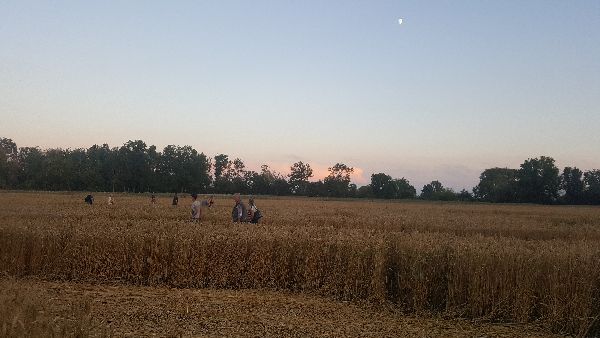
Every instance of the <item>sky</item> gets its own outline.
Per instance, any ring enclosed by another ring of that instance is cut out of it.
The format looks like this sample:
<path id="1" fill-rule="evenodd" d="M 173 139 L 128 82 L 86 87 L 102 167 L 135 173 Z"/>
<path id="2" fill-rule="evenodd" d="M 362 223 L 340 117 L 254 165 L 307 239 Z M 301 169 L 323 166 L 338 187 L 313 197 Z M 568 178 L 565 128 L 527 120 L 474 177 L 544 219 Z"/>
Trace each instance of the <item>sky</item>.
<path id="1" fill-rule="evenodd" d="M 13 139 L 19 147 L 62 148 L 86 148 L 96 143 L 117 146 L 138 138 L 161 149 L 168 144 L 189 145 L 211 157 L 221 153 L 241 158 L 251 170 L 266 164 L 283 173 L 297 160 L 312 164 L 317 179 L 326 176 L 328 167 L 339 162 L 355 168 L 354 183 L 369 184 L 371 174 L 383 172 L 397 178 L 406 177 L 418 190 L 433 179 L 457 190 L 473 188 L 485 167 L 516 167 L 529 157 L 552 156 L 559 167 L 576 166 L 584 170 L 600 168 L 600 4 L 599 0 L 405 1 L 50 1 L 0 1 L 0 136 Z"/>

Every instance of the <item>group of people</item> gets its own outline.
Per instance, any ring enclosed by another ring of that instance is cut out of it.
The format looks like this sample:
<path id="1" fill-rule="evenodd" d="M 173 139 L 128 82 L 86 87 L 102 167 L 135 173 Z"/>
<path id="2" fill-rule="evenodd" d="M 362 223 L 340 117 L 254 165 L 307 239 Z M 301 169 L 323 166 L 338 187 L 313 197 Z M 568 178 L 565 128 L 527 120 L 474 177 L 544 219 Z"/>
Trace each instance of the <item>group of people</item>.
<path id="1" fill-rule="evenodd" d="M 245 204 L 241 200 L 240 194 L 234 194 L 233 197 L 235 204 L 232 210 L 232 219 L 234 223 L 243 222 L 247 222 L 257 224 L 262 217 L 261 213 L 256 206 L 253 198 L 249 198 L 249 208 L 247 209 Z"/>
<path id="2" fill-rule="evenodd" d="M 232 196 L 235 204 L 232 210 L 232 221 L 235 223 L 250 223 L 257 224 L 262 217 L 262 214 L 255 204 L 254 199 L 249 197 L 248 207 L 242 202 L 240 194 L 237 193 Z M 202 217 L 202 207 L 206 207 L 210 208 L 213 206 L 214 202 L 213 196 L 207 199 L 200 201 L 196 193 L 192 193 L 191 196 L 192 200 L 191 209 L 191 218 L 192 222 L 199 222 Z M 173 195 L 172 205 L 177 207 L 179 200 L 177 193 Z M 94 197 L 90 194 L 84 199 L 87 204 L 93 204 Z M 109 195 L 108 200 L 108 205 L 114 205 L 114 200 L 111 194 Z M 151 196 L 151 204 L 156 204 L 156 197 L 153 193 Z"/>
<path id="3" fill-rule="evenodd" d="M 255 204 L 253 198 L 249 198 L 249 209 L 241 200 L 240 194 L 238 192 L 232 196 L 235 204 L 232 210 L 232 221 L 235 223 L 250 223 L 257 224 L 262 217 L 262 213 L 258 209 Z M 209 200 L 199 201 L 198 199 L 198 195 L 194 193 L 195 194 L 191 194 L 192 199 L 191 212 L 193 222 L 199 222 L 202 216 L 202 207 L 205 206 L 211 207 L 214 203 L 212 195 Z"/>

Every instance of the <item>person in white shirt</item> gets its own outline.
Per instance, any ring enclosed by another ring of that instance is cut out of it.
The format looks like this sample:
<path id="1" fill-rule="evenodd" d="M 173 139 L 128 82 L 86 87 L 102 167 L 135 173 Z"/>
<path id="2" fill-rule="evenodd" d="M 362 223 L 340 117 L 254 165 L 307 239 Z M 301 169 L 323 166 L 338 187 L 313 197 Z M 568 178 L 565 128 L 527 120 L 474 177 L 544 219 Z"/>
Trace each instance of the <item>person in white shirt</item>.
<path id="1" fill-rule="evenodd" d="M 262 217 L 261 213 L 257 208 L 254 201 L 254 198 L 250 198 L 249 201 L 249 207 L 247 221 L 251 223 L 257 224 Z"/>
<path id="2" fill-rule="evenodd" d="M 192 200 L 191 211 L 192 217 L 191 221 L 197 223 L 200 221 L 202 212 L 202 203 L 196 198 L 198 197 L 196 193 L 192 193 L 194 194 L 191 194 Z"/>
<path id="3" fill-rule="evenodd" d="M 239 223 L 246 222 L 247 212 L 246 207 L 242 201 L 239 193 L 237 193 L 233 195 L 233 199 L 235 203 L 235 204 L 232 210 L 232 219 L 234 223 Z"/>
<path id="4" fill-rule="evenodd" d="M 112 195 L 109 195 L 108 200 L 108 205 L 113 205 L 114 203 L 114 201 Z"/>

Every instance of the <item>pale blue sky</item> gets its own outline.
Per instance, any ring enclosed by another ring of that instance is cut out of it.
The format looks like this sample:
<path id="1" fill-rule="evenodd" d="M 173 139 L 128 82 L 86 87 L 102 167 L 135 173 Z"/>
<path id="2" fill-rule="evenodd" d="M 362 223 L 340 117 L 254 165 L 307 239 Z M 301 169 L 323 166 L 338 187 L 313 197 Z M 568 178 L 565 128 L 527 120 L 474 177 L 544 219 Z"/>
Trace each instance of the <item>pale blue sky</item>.
<path id="1" fill-rule="evenodd" d="M 220 153 L 242 158 L 251 168 L 267 163 L 280 170 L 301 159 L 322 171 L 338 161 L 362 169 L 356 183 L 365 183 L 374 171 L 407 178 L 418 188 L 435 178 L 456 189 L 473 187 L 482 169 L 495 166 L 517 167 L 528 157 L 553 156 L 560 166 L 574 165 L 583 169 L 600 168 L 600 0 L 579 1 L 271 1 L 157 2 L 145 1 L 0 1 L 0 136 L 12 138 L 19 146 L 76 148 L 105 143 L 116 147 L 131 139 L 141 139 L 162 149 L 167 144 L 190 145 L 210 156 Z"/>

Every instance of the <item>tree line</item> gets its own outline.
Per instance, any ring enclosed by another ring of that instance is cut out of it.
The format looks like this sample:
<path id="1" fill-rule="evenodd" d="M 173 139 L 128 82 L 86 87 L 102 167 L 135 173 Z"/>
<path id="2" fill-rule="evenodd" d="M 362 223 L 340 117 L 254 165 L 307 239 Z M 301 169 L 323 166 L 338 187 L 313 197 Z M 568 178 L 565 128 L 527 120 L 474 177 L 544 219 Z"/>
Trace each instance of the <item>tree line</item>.
<path id="1" fill-rule="evenodd" d="M 519 169 L 501 168 L 484 169 L 479 178 L 479 183 L 470 192 L 464 189 L 457 192 L 435 180 L 423 186 L 419 194 L 406 178 L 398 179 L 384 173 L 371 174 L 371 183 L 357 188 L 350 178 L 355 169 L 342 163 L 337 163 L 329 168 L 329 175 L 322 180 L 312 181 L 313 171 L 309 163 L 295 162 L 287 175 L 276 172 L 263 164 L 259 172 L 247 169 L 240 158 L 231 159 L 227 154 L 219 154 L 211 158 L 189 146 L 168 145 L 161 151 L 141 140 L 129 141 L 119 147 L 110 147 L 106 144 L 94 145 L 87 149 L 41 149 L 37 147 L 19 147 L 9 138 L 0 137 L 0 189 L 76 191 L 170 192 L 228 193 L 338 197 L 379 198 L 388 199 L 416 199 L 452 201 L 476 201 L 512 203 L 577 204 L 600 204 L 600 169 L 583 171 L 575 167 L 565 167 L 561 174 L 553 158 L 543 156 L 526 160 Z"/>

